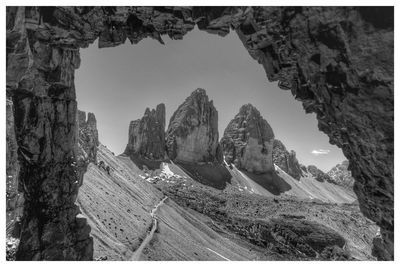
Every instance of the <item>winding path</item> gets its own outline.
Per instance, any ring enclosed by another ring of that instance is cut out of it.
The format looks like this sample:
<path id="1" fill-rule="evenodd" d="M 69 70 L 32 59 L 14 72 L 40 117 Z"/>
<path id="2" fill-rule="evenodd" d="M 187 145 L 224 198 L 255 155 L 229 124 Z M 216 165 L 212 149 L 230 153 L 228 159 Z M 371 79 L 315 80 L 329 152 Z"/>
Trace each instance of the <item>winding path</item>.
<path id="1" fill-rule="evenodd" d="M 155 214 L 158 208 L 166 201 L 168 197 L 164 197 L 152 210 L 150 214 L 153 219 L 152 229 L 151 230 L 147 235 L 139 247 L 133 254 L 130 259 L 132 261 L 138 261 L 143 250 L 149 243 L 152 239 L 155 231 L 157 230 L 158 222 L 158 221 Z"/>

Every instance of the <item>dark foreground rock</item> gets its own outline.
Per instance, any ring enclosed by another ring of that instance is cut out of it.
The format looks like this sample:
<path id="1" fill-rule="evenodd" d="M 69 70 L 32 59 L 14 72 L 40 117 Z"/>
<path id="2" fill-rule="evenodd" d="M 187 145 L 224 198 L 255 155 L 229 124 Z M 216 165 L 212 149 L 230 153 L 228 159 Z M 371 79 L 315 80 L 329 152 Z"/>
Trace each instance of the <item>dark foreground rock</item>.
<path id="1" fill-rule="evenodd" d="M 239 112 L 235 117 L 228 125 L 224 132 L 224 136 L 221 140 L 221 145 L 225 160 L 229 164 L 235 164 L 236 167 L 253 173 L 260 174 L 274 171 L 274 167 L 272 158 L 274 135 L 273 131 L 267 121 L 263 118 L 258 110 L 250 104 L 246 104 L 241 107 Z"/>

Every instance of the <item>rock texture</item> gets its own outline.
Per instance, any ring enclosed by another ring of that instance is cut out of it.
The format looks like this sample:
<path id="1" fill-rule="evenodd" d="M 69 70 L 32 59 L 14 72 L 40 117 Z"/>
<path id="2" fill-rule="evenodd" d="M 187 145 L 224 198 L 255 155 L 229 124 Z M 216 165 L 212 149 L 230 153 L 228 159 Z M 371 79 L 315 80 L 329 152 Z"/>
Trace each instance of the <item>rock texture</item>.
<path id="1" fill-rule="evenodd" d="M 233 163 L 236 167 L 253 173 L 260 174 L 274 171 L 274 167 L 272 157 L 274 134 L 272 129 L 266 120 L 262 117 L 260 113 L 255 107 L 250 104 L 246 104 L 241 107 L 239 112 L 235 117 L 228 125 L 224 132 L 224 135 L 220 142 L 223 152 L 225 161 L 229 164 Z"/>
<path id="2" fill-rule="evenodd" d="M 298 160 L 297 160 L 295 151 L 292 150 L 289 152 L 281 141 L 277 139 L 275 139 L 273 145 L 273 160 L 274 164 L 275 164 L 288 174 L 297 180 L 300 180 L 300 178 L 302 174 Z"/>
<path id="3" fill-rule="evenodd" d="M 188 207 L 211 218 L 211 224 L 229 236 L 229 231 L 233 232 L 236 237 L 243 237 L 253 243 L 264 248 L 263 254 L 271 249 L 284 260 L 306 259 L 315 260 L 315 256 L 320 260 L 347 260 L 353 258 L 361 260 L 373 260 L 371 253 L 372 240 L 376 233 L 378 227 L 362 215 L 357 205 L 353 204 L 338 205 L 337 203 L 325 203 L 317 201 L 302 201 L 278 197 L 270 198 L 261 197 L 256 194 L 216 194 L 205 188 L 195 188 L 191 186 L 182 186 L 186 181 L 180 184 L 176 183 L 165 183 L 161 187 L 163 192 L 173 200 L 183 207 Z M 290 177 L 292 184 L 299 183 Z M 337 253 L 347 257 L 341 258 Z"/>
<path id="4" fill-rule="evenodd" d="M 79 147 L 81 150 L 81 154 L 83 158 L 89 162 L 97 163 L 97 148 L 99 144 L 97 125 L 97 122 L 94 114 L 89 112 L 86 120 L 86 112 L 78 110 L 78 123 L 79 127 L 78 129 L 79 133 L 78 138 L 79 136 Z"/>
<path id="5" fill-rule="evenodd" d="M 159 104 L 156 108 L 151 110 L 147 108 L 142 118 L 131 122 L 129 128 L 128 142 L 124 154 L 131 156 L 137 156 L 153 160 L 161 160 L 165 158 L 165 104 Z"/>
<path id="6" fill-rule="evenodd" d="M 330 177 L 332 181 L 336 184 L 340 185 L 347 188 L 352 189 L 354 184 L 354 179 L 351 174 L 352 173 L 348 170 L 349 164 L 350 163 L 346 160 L 339 164 L 338 164 L 329 171 L 327 173 Z"/>
<path id="7" fill-rule="evenodd" d="M 11 100 L 7 98 L 6 103 L 6 202 L 6 206 L 7 214 L 6 218 L 7 230 L 7 236 L 19 236 L 20 222 L 23 210 L 23 201 L 24 203 L 23 193 L 18 190 L 18 176 L 20 167 L 17 156 L 17 150 L 18 148 L 16 140 L 14 125 L 13 104 Z"/>
<path id="8" fill-rule="evenodd" d="M 281 88 L 290 90 L 297 100 L 302 101 L 305 111 L 316 113 L 319 129 L 328 135 L 331 143 L 340 147 L 350 162 L 349 167 L 355 180 L 354 188 L 363 213 L 382 228 L 382 248 L 388 251 L 389 259 L 393 259 L 394 223 L 394 62 L 394 7 L 137 7 L 6 7 L 6 78 L 7 92 L 13 98 L 16 135 L 19 148 L 18 153 L 21 168 L 20 179 L 28 210 L 25 215 L 24 238 L 21 242 L 17 259 L 58 259 L 62 258 L 91 259 L 89 237 L 78 233 L 85 223 L 77 223 L 75 216 L 78 211 L 74 203 L 78 191 L 76 167 L 70 164 L 75 163 L 76 125 L 75 121 L 76 109 L 74 79 L 74 70 L 79 67 L 79 48 L 86 47 L 97 39 L 100 47 L 120 45 L 128 39 L 135 44 L 144 38 L 149 37 L 162 42 L 161 35 L 167 35 L 173 39 L 180 39 L 197 24 L 200 30 L 225 36 L 233 27 L 251 56 L 263 66 L 270 81 L 278 81 Z M 43 236 L 43 228 L 49 235 Z M 40 207 L 41 212 L 33 211 Z"/>
<path id="9" fill-rule="evenodd" d="M 194 91 L 178 108 L 171 117 L 166 136 L 166 148 L 169 159 L 178 161 L 191 163 L 218 162 L 222 162 L 222 154 L 219 146 L 218 121 L 218 113 L 213 104 L 213 100 L 209 101 L 208 97 L 205 90 L 199 88 Z"/>

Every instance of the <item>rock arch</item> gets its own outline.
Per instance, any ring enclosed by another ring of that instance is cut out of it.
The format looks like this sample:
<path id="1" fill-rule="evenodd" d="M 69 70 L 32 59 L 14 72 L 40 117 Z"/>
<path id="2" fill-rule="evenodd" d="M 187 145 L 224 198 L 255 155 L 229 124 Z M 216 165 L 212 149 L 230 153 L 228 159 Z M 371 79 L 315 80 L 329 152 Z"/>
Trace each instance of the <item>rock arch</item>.
<path id="1" fill-rule="evenodd" d="M 134 44 L 147 37 L 163 42 L 161 35 L 167 35 L 171 38 L 180 39 L 197 24 L 199 29 L 224 36 L 232 29 L 236 31 L 251 56 L 263 66 L 270 81 L 279 81 L 280 88 L 290 90 L 297 100 L 302 101 L 305 112 L 316 112 L 319 129 L 328 135 L 331 143 L 340 147 L 350 162 L 350 168 L 356 181 L 354 187 L 362 212 L 380 226 L 383 241 L 378 247 L 393 259 L 394 221 L 394 59 L 394 9 L 390 7 L 375 8 L 337 7 L 82 7 L 6 7 L 7 46 L 7 95 L 13 102 L 19 162 L 21 166 L 19 186 L 26 198 L 20 244 L 16 259 L 31 260 L 92 260 L 92 242 L 85 219 L 78 216 L 79 208 L 74 204 L 85 167 L 79 165 L 76 151 L 77 135 L 76 115 L 77 109 L 74 82 L 74 71 L 80 65 L 79 48 L 87 46 L 99 37 L 99 47 L 111 47 L 124 43 L 127 39 Z"/>

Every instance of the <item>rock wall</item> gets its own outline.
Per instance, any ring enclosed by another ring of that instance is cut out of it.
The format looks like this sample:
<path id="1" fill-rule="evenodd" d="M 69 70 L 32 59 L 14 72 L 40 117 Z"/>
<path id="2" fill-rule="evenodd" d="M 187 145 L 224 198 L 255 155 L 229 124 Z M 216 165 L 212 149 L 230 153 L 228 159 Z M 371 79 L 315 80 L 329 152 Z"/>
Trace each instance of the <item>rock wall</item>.
<path id="1" fill-rule="evenodd" d="M 222 155 L 219 146 L 218 121 L 218 113 L 214 106 L 212 101 L 209 100 L 205 90 L 199 88 L 194 91 L 178 108 L 171 117 L 166 136 L 166 148 L 169 159 L 189 163 L 222 162 Z"/>
<path id="2" fill-rule="evenodd" d="M 273 160 L 274 164 L 275 164 L 288 174 L 297 180 L 300 180 L 301 175 L 302 177 L 302 172 L 300 168 L 300 165 L 296 157 L 296 153 L 292 150 L 289 152 L 281 141 L 277 139 L 275 139 L 273 145 L 273 154 L 272 152 Z"/>
<path id="3" fill-rule="evenodd" d="M 245 22 L 235 30 L 252 57 L 263 65 L 270 81 L 279 81 L 280 88 L 290 90 L 296 99 L 302 101 L 305 111 L 316 113 L 319 129 L 328 135 L 331 143 L 339 146 L 350 163 L 350 168 L 355 179 L 354 191 L 357 195 L 362 213 L 382 227 L 383 246 L 393 255 L 394 226 L 393 209 L 393 183 L 394 157 L 393 136 L 394 130 L 393 69 L 393 21 L 394 13 L 392 7 L 382 8 L 367 7 L 349 8 L 313 7 L 273 8 L 255 7 L 249 13 Z"/>
<path id="4" fill-rule="evenodd" d="M 100 47 L 117 46 L 128 40 L 134 44 L 147 37 L 163 42 L 161 36 L 166 35 L 173 39 L 180 39 L 197 24 L 199 29 L 224 36 L 233 28 L 241 39 L 249 54 L 263 66 L 270 81 L 279 81 L 280 88 L 290 90 L 297 100 L 302 101 L 305 111 L 316 113 L 319 129 L 328 135 L 331 143 L 340 147 L 350 162 L 349 167 L 355 180 L 354 189 L 357 195 L 362 212 L 381 227 L 382 241 L 380 247 L 387 251 L 381 259 L 393 259 L 394 223 L 394 63 L 394 7 L 134 7 L 6 7 L 6 78 L 7 90 L 15 106 L 14 112 L 19 161 L 21 166 L 20 179 L 26 200 L 25 205 L 23 236 L 17 259 L 90 259 L 90 240 L 83 221 L 76 218 L 78 210 L 74 203 L 78 189 L 79 174 L 75 172 L 76 110 L 74 79 L 74 70 L 79 67 L 79 48 L 86 47 L 98 38 Z"/>
<path id="5" fill-rule="evenodd" d="M 7 230 L 7 236 L 19 236 L 20 222 L 23 211 L 23 201 L 24 203 L 23 193 L 18 190 L 18 177 L 20 168 L 19 163 L 17 157 L 17 150 L 18 148 L 16 140 L 14 125 L 13 104 L 11 100 L 7 98 L 6 101 L 6 210 L 7 214 L 6 218 Z"/>
<path id="6" fill-rule="evenodd" d="M 224 136 L 220 141 L 225 160 L 229 164 L 234 164 L 237 168 L 246 170 L 250 172 L 259 174 L 274 171 L 274 167 L 272 157 L 274 137 L 274 134 L 272 129 L 266 120 L 261 116 L 259 111 L 249 103 L 241 107 L 239 112 L 235 117 L 228 125 L 224 132 Z"/>
<path id="7" fill-rule="evenodd" d="M 75 203 L 83 173 L 79 171 L 77 164 L 77 124 L 76 115 L 77 109 L 74 82 L 74 70 L 80 65 L 79 50 L 70 45 L 57 43 L 54 39 L 50 40 L 52 24 L 45 23 L 43 16 L 36 7 L 8 7 L 7 12 L 7 71 L 6 75 L 7 93 L 11 96 L 14 106 L 15 131 L 18 148 L 18 160 L 20 165 L 19 182 L 25 199 L 21 225 L 20 241 L 16 255 L 16 260 L 87 260 L 92 258 L 92 239 L 89 235 L 90 229 L 84 218 L 78 216 L 79 210 Z"/>
<path id="8" fill-rule="evenodd" d="M 156 108 L 151 110 L 147 108 L 142 118 L 131 122 L 129 127 L 128 142 L 124 154 L 129 155 L 135 155 L 153 160 L 161 160 L 165 158 L 165 104 L 159 104 Z"/>

